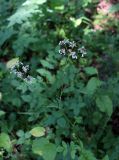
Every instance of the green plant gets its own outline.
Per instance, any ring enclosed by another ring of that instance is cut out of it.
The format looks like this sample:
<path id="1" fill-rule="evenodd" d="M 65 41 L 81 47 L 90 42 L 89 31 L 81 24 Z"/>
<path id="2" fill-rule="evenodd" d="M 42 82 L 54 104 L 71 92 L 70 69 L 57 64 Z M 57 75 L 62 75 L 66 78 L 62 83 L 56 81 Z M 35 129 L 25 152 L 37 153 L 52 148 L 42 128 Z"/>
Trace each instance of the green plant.
<path id="1" fill-rule="evenodd" d="M 102 30 L 96 30 L 94 25 L 95 21 L 99 25 L 101 20 L 107 17 L 97 12 L 96 9 L 99 1 L 89 0 L 57 0 L 26 0 L 18 1 L 14 0 L 4 1 L 0 2 L 0 91 L 0 156 L 1 160 L 9 159 L 14 160 L 31 160 L 92 160 L 119 160 L 119 155 L 118 151 L 119 145 L 119 129 L 118 125 L 119 121 L 118 109 L 119 103 L 119 73 L 118 69 L 119 65 L 118 43 L 119 39 L 118 30 L 118 21 L 110 19 Z M 30 84 L 28 76 L 32 76 Z M 9 74 L 10 71 L 15 74 Z"/>

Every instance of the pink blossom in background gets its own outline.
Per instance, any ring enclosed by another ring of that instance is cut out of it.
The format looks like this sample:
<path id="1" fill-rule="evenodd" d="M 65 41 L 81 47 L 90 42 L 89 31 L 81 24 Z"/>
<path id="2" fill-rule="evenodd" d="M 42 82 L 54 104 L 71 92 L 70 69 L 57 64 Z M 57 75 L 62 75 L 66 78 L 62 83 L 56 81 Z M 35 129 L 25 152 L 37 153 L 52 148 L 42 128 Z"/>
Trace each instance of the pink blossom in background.
<path id="1" fill-rule="evenodd" d="M 111 3 L 106 1 L 107 0 L 100 0 L 100 1 L 97 7 L 97 12 L 100 12 L 106 14 L 108 13 L 110 6 L 111 8 Z"/>
<path id="2" fill-rule="evenodd" d="M 105 25 L 105 28 L 107 23 L 108 23 L 109 19 L 113 19 L 113 18 L 118 20 L 119 18 L 119 12 L 111 13 L 110 14 L 109 10 L 112 5 L 117 5 L 115 4 L 119 3 L 119 0 L 108 0 L 110 1 L 104 0 L 99 0 L 99 4 L 97 6 L 97 12 L 100 16 L 100 14 L 107 15 L 107 18 L 106 19 L 98 20 L 101 22 L 98 24 L 94 24 L 94 29 L 97 30 L 103 30 Z"/>

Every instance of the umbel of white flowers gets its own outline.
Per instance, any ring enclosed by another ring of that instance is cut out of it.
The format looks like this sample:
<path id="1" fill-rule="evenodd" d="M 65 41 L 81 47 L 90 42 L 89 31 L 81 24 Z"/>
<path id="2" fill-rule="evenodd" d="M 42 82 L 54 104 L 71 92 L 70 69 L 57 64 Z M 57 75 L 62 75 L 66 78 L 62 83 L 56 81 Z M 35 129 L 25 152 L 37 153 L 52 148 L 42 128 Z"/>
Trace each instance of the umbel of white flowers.
<path id="1" fill-rule="evenodd" d="M 71 56 L 72 59 L 77 59 L 79 57 L 83 57 L 87 54 L 86 50 L 84 46 L 78 47 L 79 45 L 74 41 L 70 41 L 67 39 L 65 39 L 59 42 L 59 44 L 60 48 L 59 53 L 64 56 L 67 55 Z"/>
<path id="2" fill-rule="evenodd" d="M 31 77 L 33 76 L 28 75 L 29 67 L 29 65 L 25 65 L 21 62 L 17 62 L 13 65 L 12 66 L 10 69 L 10 73 L 16 75 L 16 77 L 17 77 L 25 81 L 25 82 L 32 83 L 35 78 Z"/>

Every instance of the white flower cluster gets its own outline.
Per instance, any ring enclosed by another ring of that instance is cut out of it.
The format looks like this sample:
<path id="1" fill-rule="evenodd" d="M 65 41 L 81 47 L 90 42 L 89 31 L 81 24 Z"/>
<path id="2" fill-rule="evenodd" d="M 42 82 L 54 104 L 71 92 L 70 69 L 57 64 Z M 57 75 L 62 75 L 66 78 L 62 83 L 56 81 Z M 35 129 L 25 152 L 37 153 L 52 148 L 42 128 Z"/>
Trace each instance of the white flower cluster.
<path id="1" fill-rule="evenodd" d="M 83 56 L 87 54 L 86 50 L 84 46 L 83 46 L 77 50 L 81 53 L 81 57 L 85 57 Z"/>
<path id="2" fill-rule="evenodd" d="M 59 53 L 64 56 L 67 55 L 71 56 L 73 60 L 74 59 L 77 59 L 78 57 L 79 54 L 81 57 L 85 57 L 83 56 L 87 54 L 85 47 L 83 46 L 79 48 L 75 41 L 70 41 L 67 39 L 65 39 L 59 42 L 59 44 L 60 48 Z"/>
<path id="3" fill-rule="evenodd" d="M 17 62 L 13 65 L 12 66 L 10 69 L 11 70 L 10 73 L 14 73 L 13 74 L 17 76 L 15 77 L 17 77 L 25 81 L 25 82 L 32 83 L 32 81 L 36 78 L 31 77 L 33 76 L 28 75 L 29 67 L 29 65 L 23 66 L 25 65 L 21 62 Z"/>
<path id="4" fill-rule="evenodd" d="M 59 42 L 59 44 L 60 46 L 66 44 L 70 45 L 68 46 L 72 48 L 76 47 L 76 45 L 75 41 L 72 41 L 72 42 L 67 39 L 63 39 L 65 40 Z"/>

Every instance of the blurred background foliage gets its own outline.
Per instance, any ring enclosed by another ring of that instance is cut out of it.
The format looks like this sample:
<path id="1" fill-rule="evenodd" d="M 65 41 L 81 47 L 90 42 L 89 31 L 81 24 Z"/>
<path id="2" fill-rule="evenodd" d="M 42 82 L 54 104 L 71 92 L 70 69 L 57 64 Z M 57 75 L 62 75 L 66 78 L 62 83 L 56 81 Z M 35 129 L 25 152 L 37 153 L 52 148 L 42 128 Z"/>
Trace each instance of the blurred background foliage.
<path id="1" fill-rule="evenodd" d="M 1 160 L 5 160 L 9 159 L 14 160 L 55 160 L 119 160 L 119 1 L 117 0 L 28 0 L 0 0 L 0 133 L 0 156 Z M 67 59 L 59 54 L 59 41 L 65 39 L 74 40 L 82 46 L 83 44 L 87 50 L 87 57 L 76 60 L 67 61 Z M 14 62 L 15 58 L 19 58 L 19 60 L 30 66 L 29 74 L 36 78 L 36 82 L 32 84 L 28 84 L 10 74 L 8 65 Z"/>

